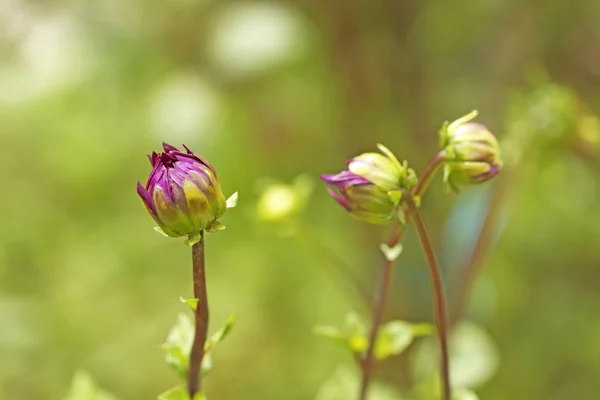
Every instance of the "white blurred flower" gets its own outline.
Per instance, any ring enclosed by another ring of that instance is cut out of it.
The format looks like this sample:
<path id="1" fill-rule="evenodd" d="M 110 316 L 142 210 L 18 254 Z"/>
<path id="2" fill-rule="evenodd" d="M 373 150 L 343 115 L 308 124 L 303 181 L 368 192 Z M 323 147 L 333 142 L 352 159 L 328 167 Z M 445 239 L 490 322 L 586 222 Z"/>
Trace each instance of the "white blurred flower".
<path id="1" fill-rule="evenodd" d="M 149 121 L 151 131 L 163 141 L 183 142 L 207 136 L 214 132 L 217 126 L 221 111 L 221 102 L 217 92 L 203 77 L 190 73 L 180 73 L 168 77 L 156 90 L 151 101 Z"/>
<path id="2" fill-rule="evenodd" d="M 271 67 L 296 55 L 301 51 L 302 44 L 301 35 L 301 19 L 289 8 L 275 4 L 247 3 L 228 7 L 218 15 L 214 22 L 214 28 L 209 46 L 210 54 L 220 70 L 230 75 L 239 76 Z"/>

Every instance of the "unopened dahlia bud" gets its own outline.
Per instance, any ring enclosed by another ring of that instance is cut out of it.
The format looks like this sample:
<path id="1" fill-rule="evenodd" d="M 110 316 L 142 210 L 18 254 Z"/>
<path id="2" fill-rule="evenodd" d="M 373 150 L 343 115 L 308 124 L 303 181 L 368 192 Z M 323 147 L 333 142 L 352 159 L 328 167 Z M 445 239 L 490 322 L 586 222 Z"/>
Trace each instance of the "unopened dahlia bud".
<path id="1" fill-rule="evenodd" d="M 483 125 L 472 121 L 477 115 L 477 110 L 449 124 L 444 125 L 440 131 L 440 143 L 445 155 L 445 163 L 444 180 L 454 189 L 463 184 L 475 184 L 490 180 L 499 173 L 503 165 L 500 154 L 500 146 L 495 136 Z"/>
<path id="2" fill-rule="evenodd" d="M 375 153 L 364 153 L 354 158 L 348 162 L 348 169 L 338 174 L 322 175 L 323 180 L 335 188 L 327 188 L 328 193 L 353 216 L 360 220 L 375 224 L 385 224 L 391 221 L 396 214 L 395 210 L 397 205 L 401 190 L 411 188 L 417 180 L 414 172 L 405 165 L 399 163 L 395 156 L 386 148 L 379 145 L 380 150 L 386 155 Z"/>
<path id="3" fill-rule="evenodd" d="M 158 154 L 154 152 L 149 156 L 153 168 L 144 187 L 137 182 L 137 193 L 142 199 L 146 209 L 167 236 L 175 237 L 186 236 L 191 237 L 216 223 L 218 218 L 223 215 L 227 207 L 225 198 L 222 192 L 214 169 L 205 159 L 194 153 L 184 145 L 185 153 L 170 145 L 163 143 L 164 152 Z"/>

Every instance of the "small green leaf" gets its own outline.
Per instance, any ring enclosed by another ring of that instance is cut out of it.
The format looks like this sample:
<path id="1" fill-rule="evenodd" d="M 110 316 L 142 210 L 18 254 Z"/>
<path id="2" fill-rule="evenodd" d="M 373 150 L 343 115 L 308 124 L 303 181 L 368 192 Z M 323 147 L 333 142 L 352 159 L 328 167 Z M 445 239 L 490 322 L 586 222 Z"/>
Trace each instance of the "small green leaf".
<path id="1" fill-rule="evenodd" d="M 216 219 L 213 223 L 208 226 L 205 230 L 210 233 L 214 233 L 222 231 L 226 229 L 226 226 L 219 221 L 216 221 Z"/>
<path id="2" fill-rule="evenodd" d="M 110 394 L 98 388 L 89 374 L 85 371 L 77 371 L 74 376 L 70 389 L 64 400 L 116 400 L 117 398 Z"/>
<path id="3" fill-rule="evenodd" d="M 388 191 L 388 196 L 390 200 L 394 205 L 398 205 L 400 202 L 402 196 L 402 192 L 399 190 Z"/>
<path id="4" fill-rule="evenodd" d="M 379 246 L 382 252 L 388 261 L 392 262 L 396 260 L 399 256 L 403 250 L 403 246 L 399 243 L 394 246 L 390 248 L 387 243 L 383 243 Z"/>
<path id="5" fill-rule="evenodd" d="M 158 226 L 157 226 L 153 228 L 154 230 L 155 231 L 163 236 L 168 237 L 170 237 Z"/>
<path id="6" fill-rule="evenodd" d="M 200 232 L 196 232 L 198 233 L 189 234 L 187 239 L 186 239 L 184 243 L 189 246 L 192 246 L 198 243 L 202 238 Z"/>
<path id="7" fill-rule="evenodd" d="M 229 208 L 234 208 L 237 206 L 238 198 L 238 192 L 236 192 L 230 196 L 226 201 L 226 206 L 229 210 Z"/>
<path id="8" fill-rule="evenodd" d="M 194 329 L 191 319 L 185 314 L 179 314 L 176 324 L 172 328 L 165 343 L 161 347 L 165 352 L 165 360 L 175 371 L 180 377 L 185 377 L 189 364 L 189 354 L 191 350 L 194 334 Z"/>
<path id="9" fill-rule="evenodd" d="M 235 321 L 235 315 L 230 315 L 226 321 L 224 326 L 218 331 L 209 338 L 205 344 L 205 352 L 208 353 L 230 333 L 234 325 Z"/>
<path id="10" fill-rule="evenodd" d="M 189 305 L 192 310 L 194 311 L 197 309 L 197 305 L 199 301 L 199 299 L 195 298 L 185 298 L 181 296 L 179 297 L 180 301 Z"/>
<path id="11" fill-rule="evenodd" d="M 381 326 L 379 331 L 375 348 L 375 357 L 380 360 L 387 358 L 390 356 L 401 354 L 413 341 L 416 337 L 430 334 L 434 328 L 429 324 L 413 324 L 403 321 L 398 320 L 389 322 Z"/>
<path id="12" fill-rule="evenodd" d="M 189 394 L 186 389 L 182 386 L 178 386 L 163 393 L 158 396 L 158 400 L 190 400 Z M 194 400 L 206 400 L 206 397 L 201 393 L 196 393 L 194 396 Z"/>
<path id="13" fill-rule="evenodd" d="M 368 346 L 368 342 L 366 335 L 365 327 L 359 316 L 352 312 L 347 315 L 344 328 L 341 330 L 335 327 L 327 326 L 314 327 L 314 333 L 331 339 L 355 355 L 362 355 L 366 350 Z"/>

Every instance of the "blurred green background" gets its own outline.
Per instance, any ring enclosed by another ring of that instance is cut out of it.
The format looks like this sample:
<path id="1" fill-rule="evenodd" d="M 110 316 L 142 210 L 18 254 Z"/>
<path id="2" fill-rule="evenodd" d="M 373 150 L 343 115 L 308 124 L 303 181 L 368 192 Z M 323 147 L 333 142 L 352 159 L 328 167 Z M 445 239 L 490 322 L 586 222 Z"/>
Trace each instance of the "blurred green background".
<path id="1" fill-rule="evenodd" d="M 492 184 L 447 195 L 438 176 L 421 206 L 440 256 L 452 305 L 463 295 L 466 262 L 490 206 L 488 251 L 484 252 L 465 318 L 482 328 L 500 356 L 496 372 L 476 388 L 482 399 L 596 399 L 600 390 L 600 193 L 599 168 L 600 50 L 600 2 L 593 0 L 426 1 L 308 0 L 300 1 L 132 0 L 0 0 L 0 177 L 3 187 L 0 214 L 0 398 L 8 400 L 63 399 L 77 370 L 87 370 L 99 386 L 123 399 L 150 399 L 177 383 L 159 348 L 180 312 L 188 312 L 178 297 L 191 295 L 190 251 L 180 241 L 157 236 L 135 192 L 136 180 L 144 182 L 151 168 L 144 154 L 159 150 L 162 141 L 187 145 L 210 160 L 216 168 L 226 195 L 240 191 L 239 205 L 225 216 L 226 231 L 207 238 L 208 282 L 213 332 L 233 312 L 237 318 L 235 330 L 214 353 L 214 370 L 205 382 L 209 399 L 311 400 L 339 366 L 352 364 L 348 354 L 312 332 L 313 325 L 341 324 L 348 311 L 355 310 L 365 317 L 382 258 L 377 249 L 388 230 L 355 221 L 329 198 L 317 176 L 342 170 L 345 160 L 382 142 L 420 171 L 437 150 L 437 128 L 477 107 L 480 118 L 501 139 L 507 171 Z M 430 289 L 426 269 L 413 230 L 409 229 L 397 267 L 386 318 L 431 322 Z M 412 385 L 410 354 L 385 361 L 376 372 L 380 381 L 404 390 Z M 348 277 L 356 277 L 364 291 L 359 295 Z"/>

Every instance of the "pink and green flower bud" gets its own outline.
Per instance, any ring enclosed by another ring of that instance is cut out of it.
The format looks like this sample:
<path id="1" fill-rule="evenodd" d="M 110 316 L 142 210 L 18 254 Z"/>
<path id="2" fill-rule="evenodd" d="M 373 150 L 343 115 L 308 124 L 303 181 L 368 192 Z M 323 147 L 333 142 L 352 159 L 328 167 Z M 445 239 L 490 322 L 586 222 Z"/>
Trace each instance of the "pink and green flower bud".
<path id="1" fill-rule="evenodd" d="M 328 193 L 343 207 L 353 216 L 358 219 L 373 224 L 385 224 L 389 222 L 394 218 L 395 212 L 394 213 L 395 205 L 386 191 L 368 180 L 349 171 L 344 171 L 338 174 L 322 175 L 322 179 L 327 183 L 333 186 L 336 189 L 327 188 Z"/>
<path id="2" fill-rule="evenodd" d="M 379 144 L 376 146 L 385 154 L 373 153 L 364 153 L 354 158 L 348 162 L 348 170 L 354 174 L 366 179 L 386 192 L 397 190 L 401 188 L 408 189 L 416 182 L 416 177 L 413 171 L 407 168 L 406 164 L 401 164 L 392 152 L 383 145 Z"/>
<path id="3" fill-rule="evenodd" d="M 227 207 L 215 170 L 208 161 L 191 151 L 184 145 L 186 152 L 181 151 L 173 146 L 163 143 L 164 152 L 158 154 L 154 152 L 148 156 L 152 165 L 152 170 L 144 187 L 139 181 L 137 187 L 137 193 L 141 198 L 146 209 L 164 233 L 170 237 L 193 236 L 216 223 L 218 218 L 223 215 Z"/>
<path id="4" fill-rule="evenodd" d="M 377 145 L 384 155 L 376 153 L 364 153 L 354 158 L 348 162 L 348 169 L 338 174 L 323 175 L 322 179 L 334 188 L 326 188 L 330 195 L 353 216 L 360 220 L 375 224 L 386 224 L 394 219 L 401 191 L 410 189 L 416 183 L 416 176 L 412 169 L 407 168 L 406 164 L 401 164 L 393 154 L 382 145 Z"/>
<path id="5" fill-rule="evenodd" d="M 499 144 L 495 136 L 483 125 L 472 121 L 477 115 L 477 110 L 449 124 L 445 124 L 440 131 L 440 143 L 445 155 L 444 180 L 455 190 L 461 185 L 486 182 L 494 177 L 501 171 L 503 164 L 501 157 Z"/>

